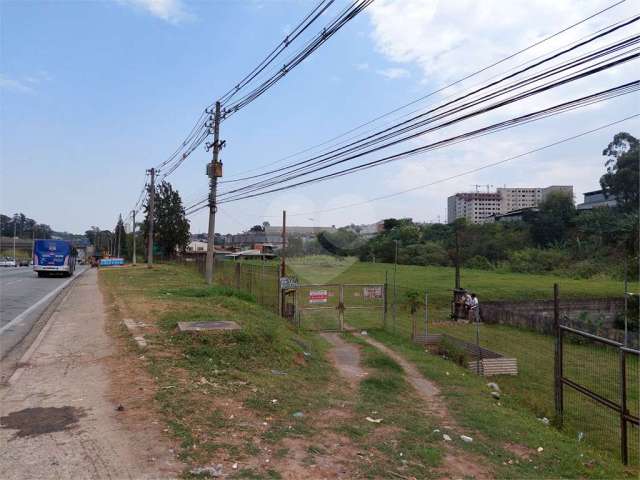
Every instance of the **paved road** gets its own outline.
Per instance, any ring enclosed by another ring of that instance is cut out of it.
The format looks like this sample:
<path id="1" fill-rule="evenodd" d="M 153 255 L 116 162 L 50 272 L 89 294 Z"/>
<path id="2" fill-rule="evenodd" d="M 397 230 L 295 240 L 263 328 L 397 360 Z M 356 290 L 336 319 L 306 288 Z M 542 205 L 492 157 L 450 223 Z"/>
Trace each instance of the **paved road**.
<path id="1" fill-rule="evenodd" d="M 55 298 L 55 294 L 71 280 L 67 277 L 51 277 L 39 278 L 31 267 L 21 267 L 15 268 L 5 267 L 0 269 L 0 359 L 4 358 L 31 330 L 34 324 L 51 301 Z M 80 274 L 83 270 L 78 268 L 74 276 Z"/>

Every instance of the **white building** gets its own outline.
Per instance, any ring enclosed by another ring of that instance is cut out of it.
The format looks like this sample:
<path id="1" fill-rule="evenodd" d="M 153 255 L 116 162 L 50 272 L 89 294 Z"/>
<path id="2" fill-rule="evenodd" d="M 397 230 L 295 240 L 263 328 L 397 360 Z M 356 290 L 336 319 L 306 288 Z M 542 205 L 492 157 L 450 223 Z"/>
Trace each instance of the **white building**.
<path id="1" fill-rule="evenodd" d="M 486 192 L 458 193 L 448 197 L 448 222 L 451 223 L 460 218 L 466 218 L 469 223 L 487 223 L 495 215 L 505 214 L 512 211 L 539 206 L 540 202 L 546 199 L 548 195 L 554 192 L 561 192 L 573 197 L 573 186 L 550 186 L 545 188 L 540 187 L 498 188 L 496 192 Z"/>

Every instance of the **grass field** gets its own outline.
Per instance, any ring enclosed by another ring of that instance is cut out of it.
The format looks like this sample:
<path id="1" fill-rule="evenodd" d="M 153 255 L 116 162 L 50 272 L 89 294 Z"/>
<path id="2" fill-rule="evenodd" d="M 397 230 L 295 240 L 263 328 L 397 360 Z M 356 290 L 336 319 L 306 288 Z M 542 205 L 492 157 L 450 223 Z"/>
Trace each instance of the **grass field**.
<path id="1" fill-rule="evenodd" d="M 495 325 L 482 325 L 480 335 L 480 344 L 484 347 L 518 359 L 519 375 L 515 377 L 500 376 L 499 380 L 507 395 L 534 417 L 552 419 L 554 413 L 553 396 L 554 339 L 549 336 L 512 327 Z M 454 277 L 453 268 L 408 266 L 398 265 L 397 270 L 397 295 L 400 300 L 395 316 L 391 311 L 387 312 L 386 330 L 397 335 L 406 342 L 410 336 L 412 321 L 423 322 L 424 312 L 421 306 L 412 316 L 403 297 L 411 290 L 427 291 L 429 295 L 429 328 L 432 333 L 447 333 L 469 341 L 475 341 L 475 326 L 448 322 Z M 623 282 L 606 279 L 579 280 L 556 276 L 503 273 L 463 269 L 462 274 L 462 285 L 478 294 L 480 301 L 552 299 L 554 282 L 560 285 L 561 298 L 587 298 L 620 297 L 623 291 Z M 361 263 L 349 258 L 308 257 L 288 259 L 288 270 L 303 283 L 311 284 L 334 283 L 383 283 L 387 279 L 390 297 L 393 291 L 394 265 Z M 615 462 L 619 457 L 619 419 L 614 413 L 565 387 L 565 434 L 572 439 L 581 436 L 581 441 L 589 443 L 609 452 Z M 565 349 L 565 372 L 573 379 L 612 400 L 619 400 L 618 352 L 568 343 Z M 378 313 L 346 310 L 345 321 L 356 328 L 373 329 L 384 326 Z M 638 359 L 630 357 L 628 361 L 629 373 L 627 377 L 630 410 L 637 415 L 638 408 Z M 638 429 L 632 428 L 629 436 L 631 460 L 637 466 L 639 437 Z M 327 311 L 325 324 L 335 324 L 335 313 Z M 630 291 L 638 291 L 638 282 L 629 285 Z"/>
<path id="2" fill-rule="evenodd" d="M 157 384 L 156 404 L 173 436 L 180 442 L 180 456 L 190 466 L 221 462 L 233 478 L 298 478 L 330 463 L 338 462 L 350 478 L 438 478 L 445 476 L 447 446 L 433 428 L 445 428 L 428 415 L 396 364 L 367 345 L 361 345 L 364 364 L 370 373 L 355 392 L 350 391 L 324 357 L 328 344 L 314 334 L 293 332 L 281 319 L 256 304 L 254 297 L 241 291 L 220 287 L 208 287 L 193 268 L 159 264 L 152 270 L 140 268 L 100 269 L 100 281 L 119 314 L 145 323 L 148 348 L 142 357 L 132 350 L 132 361 L 144 361 Z M 442 388 L 449 408 L 460 427 L 453 426 L 451 447 L 480 459 L 491 472 L 491 478 L 631 478 L 637 472 L 624 468 L 603 454 L 540 423 L 508 393 L 500 404 L 491 398 L 483 380 L 446 360 L 425 354 L 422 349 L 397 336 L 375 330 L 371 333 L 406 356 Z M 176 322 L 206 319 L 234 320 L 244 327 L 241 332 L 191 335 L 175 331 Z M 457 438 L 463 432 L 477 439 L 468 445 Z M 365 421 L 367 414 L 385 419 L 380 425 Z M 228 471 L 233 461 L 239 465 L 235 472 Z M 294 412 L 305 412 L 302 418 L 293 417 Z M 361 342 L 346 334 L 348 341 Z"/>

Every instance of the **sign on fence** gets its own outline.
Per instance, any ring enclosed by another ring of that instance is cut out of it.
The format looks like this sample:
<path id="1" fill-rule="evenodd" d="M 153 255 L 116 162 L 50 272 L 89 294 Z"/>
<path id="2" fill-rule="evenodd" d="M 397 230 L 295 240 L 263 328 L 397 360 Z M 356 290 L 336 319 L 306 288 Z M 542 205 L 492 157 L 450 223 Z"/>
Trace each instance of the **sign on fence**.
<path id="1" fill-rule="evenodd" d="M 383 286 L 375 286 L 371 287 L 364 287 L 363 290 L 363 294 L 364 298 L 369 299 L 382 299 L 384 295 L 383 292 Z"/>
<path id="2" fill-rule="evenodd" d="M 308 297 L 308 303 L 311 304 L 328 303 L 328 290 L 310 290 Z"/>
<path id="3" fill-rule="evenodd" d="M 284 290 L 287 289 L 294 289 L 298 287 L 298 283 L 296 279 L 293 277 L 280 277 L 280 288 Z"/>

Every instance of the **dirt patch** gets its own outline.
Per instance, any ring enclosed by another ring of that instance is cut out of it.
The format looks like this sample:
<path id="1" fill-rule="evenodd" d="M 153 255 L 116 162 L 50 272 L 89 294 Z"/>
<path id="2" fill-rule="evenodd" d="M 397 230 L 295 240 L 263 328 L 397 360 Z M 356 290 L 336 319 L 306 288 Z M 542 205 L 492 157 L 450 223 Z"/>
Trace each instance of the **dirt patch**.
<path id="1" fill-rule="evenodd" d="M 360 351 L 358 347 L 345 341 L 336 333 L 324 333 L 320 335 L 326 340 L 334 346 L 328 353 L 329 358 L 335 367 L 346 380 L 354 387 L 359 383 L 361 379 L 368 374 L 360 365 Z"/>
<path id="2" fill-rule="evenodd" d="M 0 417 L 0 424 L 2 428 L 17 430 L 16 437 L 21 437 L 34 436 L 49 433 L 58 432 L 76 427 L 80 418 L 85 416 L 85 409 L 67 406 L 62 407 L 45 407 L 27 408 L 19 411 L 13 412 L 4 417 Z"/>
<path id="3" fill-rule="evenodd" d="M 505 443 L 504 446 L 505 450 L 509 451 L 517 456 L 522 459 L 529 459 L 535 450 L 520 444 L 512 443 Z"/>
<path id="4" fill-rule="evenodd" d="M 471 455 L 466 452 L 462 454 L 452 450 L 444 455 L 442 466 L 435 471 L 442 474 L 440 478 L 474 478 L 475 480 L 488 479 L 492 479 L 496 477 L 487 470 L 478 457 Z"/>
<path id="5" fill-rule="evenodd" d="M 438 386 L 424 377 L 413 364 L 408 361 L 403 357 L 381 343 L 367 336 L 360 336 L 360 337 L 395 361 L 403 368 L 407 380 L 415 389 L 425 401 L 429 412 L 433 414 L 449 424 L 454 426 L 454 422 L 449 414 L 445 404 L 442 400 Z"/>

